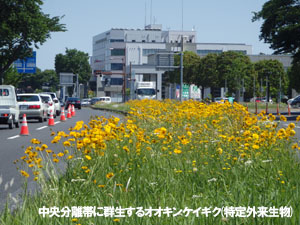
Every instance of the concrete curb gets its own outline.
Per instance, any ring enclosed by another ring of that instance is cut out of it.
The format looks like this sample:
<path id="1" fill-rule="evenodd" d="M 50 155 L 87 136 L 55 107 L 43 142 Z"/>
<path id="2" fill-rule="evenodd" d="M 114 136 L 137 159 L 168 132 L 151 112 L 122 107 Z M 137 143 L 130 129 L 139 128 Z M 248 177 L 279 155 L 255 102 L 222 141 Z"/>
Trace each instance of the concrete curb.
<path id="1" fill-rule="evenodd" d="M 114 109 L 101 108 L 100 106 L 100 108 L 98 107 L 91 106 L 92 109 L 97 110 L 105 111 L 117 113 L 122 114 L 126 116 L 128 115 L 128 112 L 120 110 Z"/>

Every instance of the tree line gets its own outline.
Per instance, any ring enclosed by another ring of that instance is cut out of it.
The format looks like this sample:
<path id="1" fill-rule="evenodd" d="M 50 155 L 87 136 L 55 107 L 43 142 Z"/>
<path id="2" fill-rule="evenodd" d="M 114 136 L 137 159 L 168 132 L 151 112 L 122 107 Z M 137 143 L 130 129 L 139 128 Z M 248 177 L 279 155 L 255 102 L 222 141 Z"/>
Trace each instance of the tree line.
<path id="1" fill-rule="evenodd" d="M 205 88 L 211 88 L 213 91 L 216 88 L 226 87 L 228 96 L 236 95 L 235 96 L 237 100 L 243 95 L 245 100 L 257 96 L 266 97 L 267 84 L 269 84 L 269 95 L 273 98 L 279 99 L 279 93 L 287 94 L 290 82 L 289 75 L 290 71 L 285 71 L 282 63 L 277 60 L 263 60 L 253 63 L 248 56 L 238 52 L 229 51 L 218 54 L 209 54 L 203 57 L 198 56 L 195 52 L 184 52 L 183 61 L 184 68 L 183 77 L 184 83 L 197 85 L 202 87 L 202 91 Z M 166 75 L 167 81 L 171 83 L 180 83 L 180 74 L 179 69 L 175 71 L 167 72 Z M 173 63 L 178 66 L 180 63 L 180 56 L 176 55 Z M 211 92 L 213 98 L 219 96 L 214 96 L 214 91 Z"/>

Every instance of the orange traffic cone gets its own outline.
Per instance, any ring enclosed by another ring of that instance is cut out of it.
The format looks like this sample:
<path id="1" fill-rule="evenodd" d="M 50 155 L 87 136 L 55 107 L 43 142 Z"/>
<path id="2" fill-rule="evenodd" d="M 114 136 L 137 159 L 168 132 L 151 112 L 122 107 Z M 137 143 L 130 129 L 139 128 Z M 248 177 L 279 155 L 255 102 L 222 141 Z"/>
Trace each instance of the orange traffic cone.
<path id="1" fill-rule="evenodd" d="M 23 118 L 21 129 L 20 135 L 29 135 L 28 127 L 26 117 L 26 113 L 25 115 L 24 113 Z"/>
<path id="2" fill-rule="evenodd" d="M 291 115 L 290 106 L 288 103 L 288 115 L 290 116 Z"/>
<path id="3" fill-rule="evenodd" d="M 66 120 L 64 109 L 62 106 L 61 110 L 61 114 L 60 121 L 65 122 Z"/>
<path id="4" fill-rule="evenodd" d="M 279 115 L 279 104 L 277 104 L 277 115 Z"/>
<path id="5" fill-rule="evenodd" d="M 69 105 L 68 109 L 67 118 L 72 118 L 71 111 L 71 105 Z"/>
<path id="6" fill-rule="evenodd" d="M 72 105 L 72 109 L 71 113 L 72 117 L 76 115 L 75 109 L 74 105 Z"/>
<path id="7" fill-rule="evenodd" d="M 52 109 L 50 112 L 50 116 L 48 122 L 48 126 L 54 126 L 54 119 Z"/>

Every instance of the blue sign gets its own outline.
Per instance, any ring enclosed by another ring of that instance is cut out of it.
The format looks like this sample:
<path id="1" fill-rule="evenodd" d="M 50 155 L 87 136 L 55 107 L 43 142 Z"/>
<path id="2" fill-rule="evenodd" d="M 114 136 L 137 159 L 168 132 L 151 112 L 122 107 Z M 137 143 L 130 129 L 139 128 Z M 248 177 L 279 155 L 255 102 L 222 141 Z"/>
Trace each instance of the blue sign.
<path id="1" fill-rule="evenodd" d="M 14 62 L 14 65 L 18 72 L 19 73 L 36 73 L 36 53 L 34 50 L 33 53 L 32 57 L 28 57 L 23 60 L 19 59 Z"/>

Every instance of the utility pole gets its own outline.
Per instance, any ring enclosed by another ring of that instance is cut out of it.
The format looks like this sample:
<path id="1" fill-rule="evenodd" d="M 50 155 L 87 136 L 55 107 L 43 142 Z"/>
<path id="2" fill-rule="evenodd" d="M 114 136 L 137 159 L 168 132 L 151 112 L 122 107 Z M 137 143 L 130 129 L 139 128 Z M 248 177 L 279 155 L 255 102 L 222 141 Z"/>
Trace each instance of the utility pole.
<path id="1" fill-rule="evenodd" d="M 182 33 L 181 40 L 181 46 L 180 61 L 180 100 L 182 103 L 183 99 L 183 95 L 182 97 L 183 93 L 183 35 Z"/>

